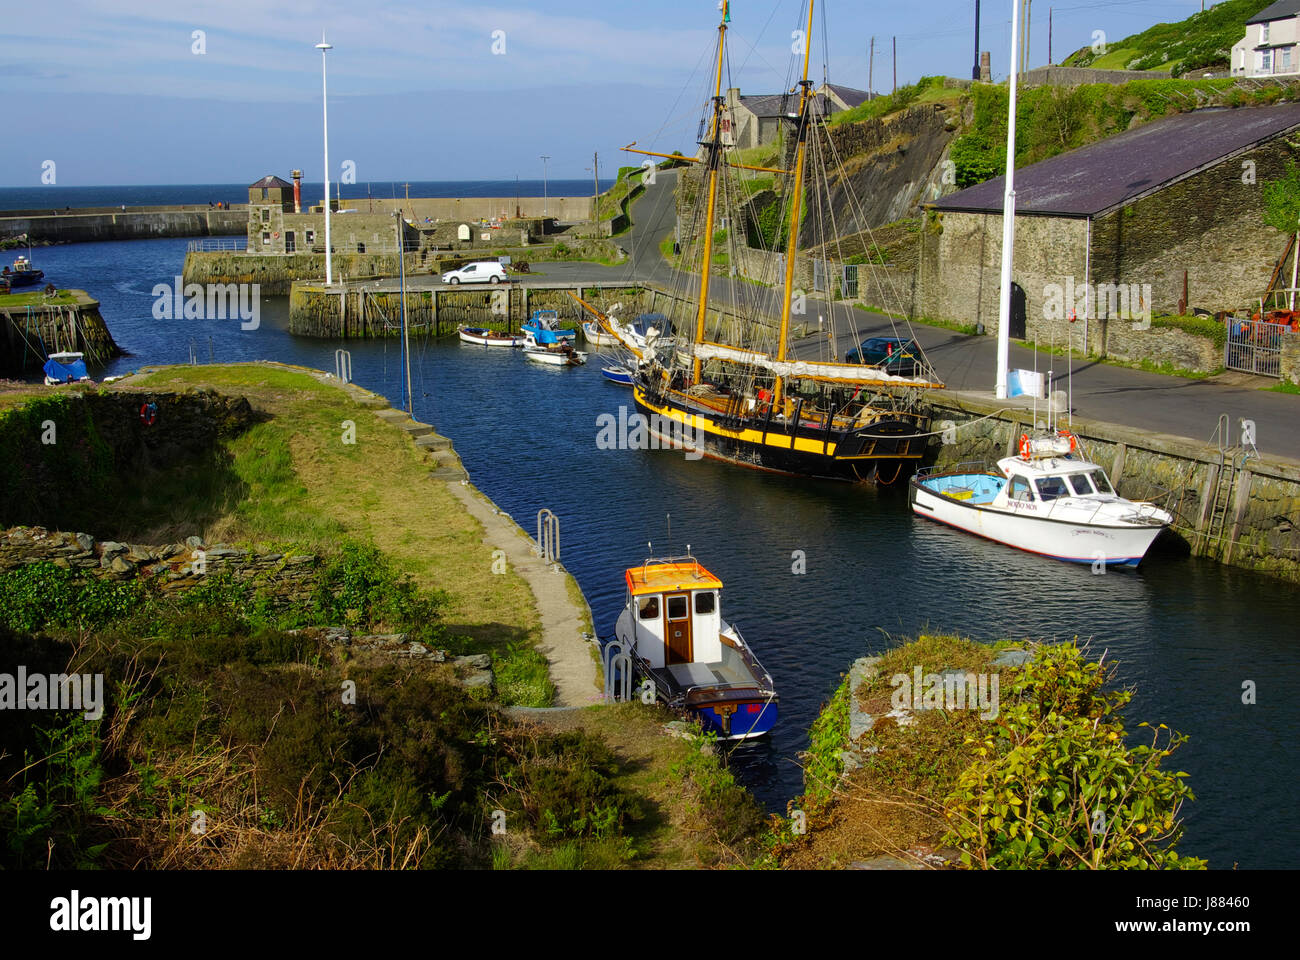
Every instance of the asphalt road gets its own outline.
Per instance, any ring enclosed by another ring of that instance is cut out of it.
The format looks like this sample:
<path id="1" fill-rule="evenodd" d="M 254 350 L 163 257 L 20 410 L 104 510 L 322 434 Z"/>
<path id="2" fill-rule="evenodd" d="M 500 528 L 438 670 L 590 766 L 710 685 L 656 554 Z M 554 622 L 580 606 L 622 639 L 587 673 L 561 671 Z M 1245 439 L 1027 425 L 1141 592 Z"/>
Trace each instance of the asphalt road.
<path id="1" fill-rule="evenodd" d="M 1223 413 L 1229 414 L 1236 434 L 1239 418 L 1254 420 L 1259 452 L 1300 460 L 1300 397 L 1259 389 L 1276 384 L 1274 380 L 1231 374 L 1208 380 L 1185 379 L 1075 359 L 1071 378 L 1072 406 L 1075 415 L 1183 437 L 1208 444 Z M 612 268 L 590 263 L 537 263 L 538 272 L 547 280 L 582 282 L 651 282 L 670 289 L 688 290 L 698 286 L 698 278 L 676 272 L 660 255 L 659 243 L 674 231 L 676 171 L 659 172 L 657 180 L 634 205 L 634 226 L 616 241 L 630 253 L 627 263 Z M 909 328 L 949 389 L 994 396 L 996 338 L 969 336 L 915 322 Z M 908 324 L 880 314 L 808 299 L 806 317 L 824 317 L 838 333 L 834 352 L 839 357 L 867 336 L 909 334 Z M 712 277 L 709 301 L 719 307 L 746 303 L 773 314 L 778 311 L 779 291 L 742 281 Z M 1053 370 L 1054 389 L 1066 389 L 1067 358 L 1037 351 L 1037 370 Z M 794 355 L 810 359 L 826 355 L 826 338 L 814 335 L 794 344 Z M 1035 369 L 1035 351 L 1013 343 L 1010 358 L 1012 368 Z"/>

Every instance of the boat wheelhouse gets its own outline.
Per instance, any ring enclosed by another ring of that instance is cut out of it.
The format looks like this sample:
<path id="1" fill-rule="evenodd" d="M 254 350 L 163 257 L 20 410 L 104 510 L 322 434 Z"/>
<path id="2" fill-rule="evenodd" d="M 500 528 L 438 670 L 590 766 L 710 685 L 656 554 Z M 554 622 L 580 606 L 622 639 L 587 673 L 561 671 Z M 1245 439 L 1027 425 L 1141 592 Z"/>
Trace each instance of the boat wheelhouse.
<path id="1" fill-rule="evenodd" d="M 615 636 L 630 656 L 638 680 L 649 682 L 656 698 L 671 707 L 697 715 L 705 731 L 731 741 L 753 738 L 770 732 L 778 717 L 778 698 L 773 682 L 737 629 L 722 618 L 720 599 L 723 583 L 690 555 L 683 558 L 650 559 L 624 573 L 627 587 L 625 606 L 617 622 Z"/>
<path id="2" fill-rule="evenodd" d="M 998 460 L 998 471 L 962 469 L 976 465 L 961 465 L 949 472 L 920 471 L 910 482 L 910 499 L 913 511 L 920 516 L 1029 552 L 1064 561 L 1106 566 L 1137 567 L 1161 531 L 1172 522 L 1172 515 L 1151 503 L 1130 501 L 1117 494 L 1104 469 L 1096 463 L 1076 457 L 1077 440 L 1066 432 L 1055 436 L 1032 439 L 1022 434 L 1019 455 Z"/>
<path id="3" fill-rule="evenodd" d="M 577 331 L 573 329 L 563 329 L 559 327 L 558 311 L 541 309 L 534 311 L 529 319 L 521 327 L 526 338 L 530 338 L 530 342 L 539 346 L 548 346 L 564 342 L 572 343 L 576 341 Z"/>

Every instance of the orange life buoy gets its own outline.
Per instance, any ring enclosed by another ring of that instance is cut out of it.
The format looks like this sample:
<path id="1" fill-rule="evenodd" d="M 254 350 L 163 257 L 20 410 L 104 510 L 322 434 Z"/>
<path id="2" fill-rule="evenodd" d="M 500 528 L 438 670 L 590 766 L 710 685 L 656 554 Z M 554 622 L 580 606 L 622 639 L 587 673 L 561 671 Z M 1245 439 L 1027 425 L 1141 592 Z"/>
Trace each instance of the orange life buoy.
<path id="1" fill-rule="evenodd" d="M 1020 438 L 1019 445 L 1020 454 L 1023 459 L 1029 459 L 1031 448 L 1030 439 L 1027 434 L 1022 434 Z"/>
<path id="2" fill-rule="evenodd" d="M 273 237 L 274 239 L 278 239 L 280 237 L 280 233 L 278 231 L 273 233 Z"/>
<path id="3" fill-rule="evenodd" d="M 1076 436 L 1071 432 L 1066 431 L 1064 434 L 1069 440 L 1071 453 L 1075 452 L 1078 448 L 1078 444 Z"/>
<path id="4" fill-rule="evenodd" d="M 155 403 L 146 402 L 141 405 L 139 413 L 140 418 L 143 424 L 147 426 L 151 426 L 156 422 L 157 416 L 157 407 Z"/>

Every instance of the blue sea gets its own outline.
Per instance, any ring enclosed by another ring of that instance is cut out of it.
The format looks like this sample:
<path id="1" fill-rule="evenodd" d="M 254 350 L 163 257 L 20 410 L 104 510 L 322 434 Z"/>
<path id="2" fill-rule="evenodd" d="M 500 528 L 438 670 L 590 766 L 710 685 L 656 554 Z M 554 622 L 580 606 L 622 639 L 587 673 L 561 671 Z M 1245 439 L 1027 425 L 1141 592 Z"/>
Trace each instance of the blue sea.
<path id="1" fill-rule="evenodd" d="M 210 203 L 247 203 L 248 184 L 208 184 L 139 185 L 0 187 L 0 210 L 52 209 L 117 206 L 206 205 Z M 510 180 L 471 181 L 378 181 L 341 185 L 342 199 L 395 198 L 409 196 L 423 198 L 487 197 L 567 197 L 590 196 L 596 185 L 592 179 Z M 303 181 L 303 197 L 317 203 L 324 192 L 323 183 Z M 602 179 L 600 185 L 602 191 L 612 186 L 614 180 Z M 339 184 L 331 182 L 331 195 L 338 195 Z"/>

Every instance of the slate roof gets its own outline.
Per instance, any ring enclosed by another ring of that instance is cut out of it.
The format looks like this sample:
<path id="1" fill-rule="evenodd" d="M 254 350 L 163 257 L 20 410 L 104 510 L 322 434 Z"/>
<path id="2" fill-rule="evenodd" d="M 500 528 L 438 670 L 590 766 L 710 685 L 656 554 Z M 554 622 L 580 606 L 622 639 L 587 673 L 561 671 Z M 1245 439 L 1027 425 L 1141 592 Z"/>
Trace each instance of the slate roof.
<path id="1" fill-rule="evenodd" d="M 760 95 L 740 96 L 739 102 L 757 116 L 761 118 L 781 117 L 798 111 L 798 98 L 794 95 L 777 95 Z"/>
<path id="2" fill-rule="evenodd" d="M 1300 103 L 1257 108 L 1218 108 L 1195 111 L 1156 121 L 1016 171 L 1016 214 L 1082 218 L 1099 216 L 1285 133 L 1300 128 Z M 944 211 L 1001 213 L 1006 179 L 1001 176 L 942 198 L 929 206 Z"/>
<path id="3" fill-rule="evenodd" d="M 292 189 L 292 184 L 274 175 L 269 175 L 250 185 L 249 189 L 262 188 L 283 188 Z"/>
<path id="4" fill-rule="evenodd" d="M 870 99 L 870 94 L 866 91 L 837 84 L 826 84 L 827 88 L 832 91 L 851 109 Z M 1300 0 L 1295 1 L 1300 5 Z"/>
<path id="5" fill-rule="evenodd" d="M 1247 20 L 1247 24 L 1259 23 L 1284 19 L 1300 14 L 1300 0 L 1280 0 L 1262 10 L 1253 17 Z"/>

